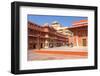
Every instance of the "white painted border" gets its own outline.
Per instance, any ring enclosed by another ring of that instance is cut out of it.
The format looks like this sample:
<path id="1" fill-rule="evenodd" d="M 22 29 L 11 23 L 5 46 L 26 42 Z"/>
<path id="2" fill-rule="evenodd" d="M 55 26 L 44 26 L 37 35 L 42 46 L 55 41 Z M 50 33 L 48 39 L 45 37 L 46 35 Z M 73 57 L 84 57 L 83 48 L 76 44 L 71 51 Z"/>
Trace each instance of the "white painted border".
<path id="1" fill-rule="evenodd" d="M 52 8 L 35 7 L 20 7 L 20 69 L 22 70 L 37 69 L 52 68 L 68 67 L 72 67 L 85 66 L 90 66 L 94 65 L 94 11 L 86 10 L 78 10 L 68 9 Z M 67 16 L 81 16 L 88 17 L 88 59 L 76 59 L 70 60 L 72 59 L 64 60 L 52 60 L 48 61 L 50 60 L 46 61 L 27 61 L 27 14 L 31 14 L 44 15 L 52 15 Z"/>

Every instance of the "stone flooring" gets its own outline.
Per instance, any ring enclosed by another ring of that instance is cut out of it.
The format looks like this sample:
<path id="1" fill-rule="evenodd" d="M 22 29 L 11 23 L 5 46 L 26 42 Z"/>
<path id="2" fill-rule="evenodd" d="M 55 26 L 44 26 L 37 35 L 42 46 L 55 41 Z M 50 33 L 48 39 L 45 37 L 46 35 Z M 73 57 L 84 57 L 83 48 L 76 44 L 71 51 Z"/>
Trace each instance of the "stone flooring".
<path id="1" fill-rule="evenodd" d="M 45 50 L 48 51 L 46 50 L 54 51 L 52 50 L 58 51 L 62 51 L 60 50 L 65 51 L 87 51 L 88 48 L 86 47 L 72 47 L 62 46 L 60 47 L 49 48 L 39 49 L 41 50 Z"/>
<path id="2" fill-rule="evenodd" d="M 43 49 L 39 49 L 41 50 L 36 49 L 32 50 L 28 50 L 28 61 L 37 60 L 55 60 L 68 59 L 74 59 L 87 58 L 88 56 L 88 52 L 87 47 L 71 47 L 64 46 L 60 47 L 51 48 Z"/>

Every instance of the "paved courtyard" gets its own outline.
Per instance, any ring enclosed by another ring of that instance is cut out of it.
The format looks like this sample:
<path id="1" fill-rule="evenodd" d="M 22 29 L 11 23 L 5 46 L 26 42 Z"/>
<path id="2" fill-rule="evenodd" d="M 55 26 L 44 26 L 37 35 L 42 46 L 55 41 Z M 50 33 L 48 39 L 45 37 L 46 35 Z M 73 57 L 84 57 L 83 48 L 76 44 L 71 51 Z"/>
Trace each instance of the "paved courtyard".
<path id="1" fill-rule="evenodd" d="M 88 52 L 87 47 L 71 47 L 64 46 L 60 47 L 56 47 L 52 48 L 42 49 L 38 50 L 40 49 L 28 50 L 28 61 L 37 60 L 55 60 L 68 59 L 74 59 L 87 58 L 88 56 Z"/>

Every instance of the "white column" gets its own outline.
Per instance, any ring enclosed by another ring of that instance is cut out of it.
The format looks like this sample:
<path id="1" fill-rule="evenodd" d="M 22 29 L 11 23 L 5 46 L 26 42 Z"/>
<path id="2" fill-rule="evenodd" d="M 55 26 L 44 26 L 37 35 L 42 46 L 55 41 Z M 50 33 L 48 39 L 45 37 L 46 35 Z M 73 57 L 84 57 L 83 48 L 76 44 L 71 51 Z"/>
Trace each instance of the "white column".
<path id="1" fill-rule="evenodd" d="M 49 38 L 48 34 L 46 34 L 45 37 L 46 38 L 45 43 L 45 48 L 48 48 L 49 46 L 49 44 L 47 43 L 49 43 L 47 39 Z"/>
<path id="2" fill-rule="evenodd" d="M 48 41 L 46 39 L 45 44 L 45 48 L 48 48 Z"/>

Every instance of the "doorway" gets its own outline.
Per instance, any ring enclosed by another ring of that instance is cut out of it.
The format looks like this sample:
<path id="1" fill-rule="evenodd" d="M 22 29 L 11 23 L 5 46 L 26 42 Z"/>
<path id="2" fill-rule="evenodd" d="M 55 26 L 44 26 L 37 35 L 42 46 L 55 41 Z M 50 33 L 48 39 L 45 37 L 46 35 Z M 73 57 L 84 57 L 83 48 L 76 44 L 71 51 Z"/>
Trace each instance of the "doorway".
<path id="1" fill-rule="evenodd" d="M 83 45 L 84 46 L 86 46 L 86 39 L 82 39 Z"/>
<path id="2" fill-rule="evenodd" d="M 41 43 L 41 48 L 43 48 L 43 43 Z"/>
<path id="3" fill-rule="evenodd" d="M 33 49 L 36 49 L 36 43 L 33 44 Z"/>

